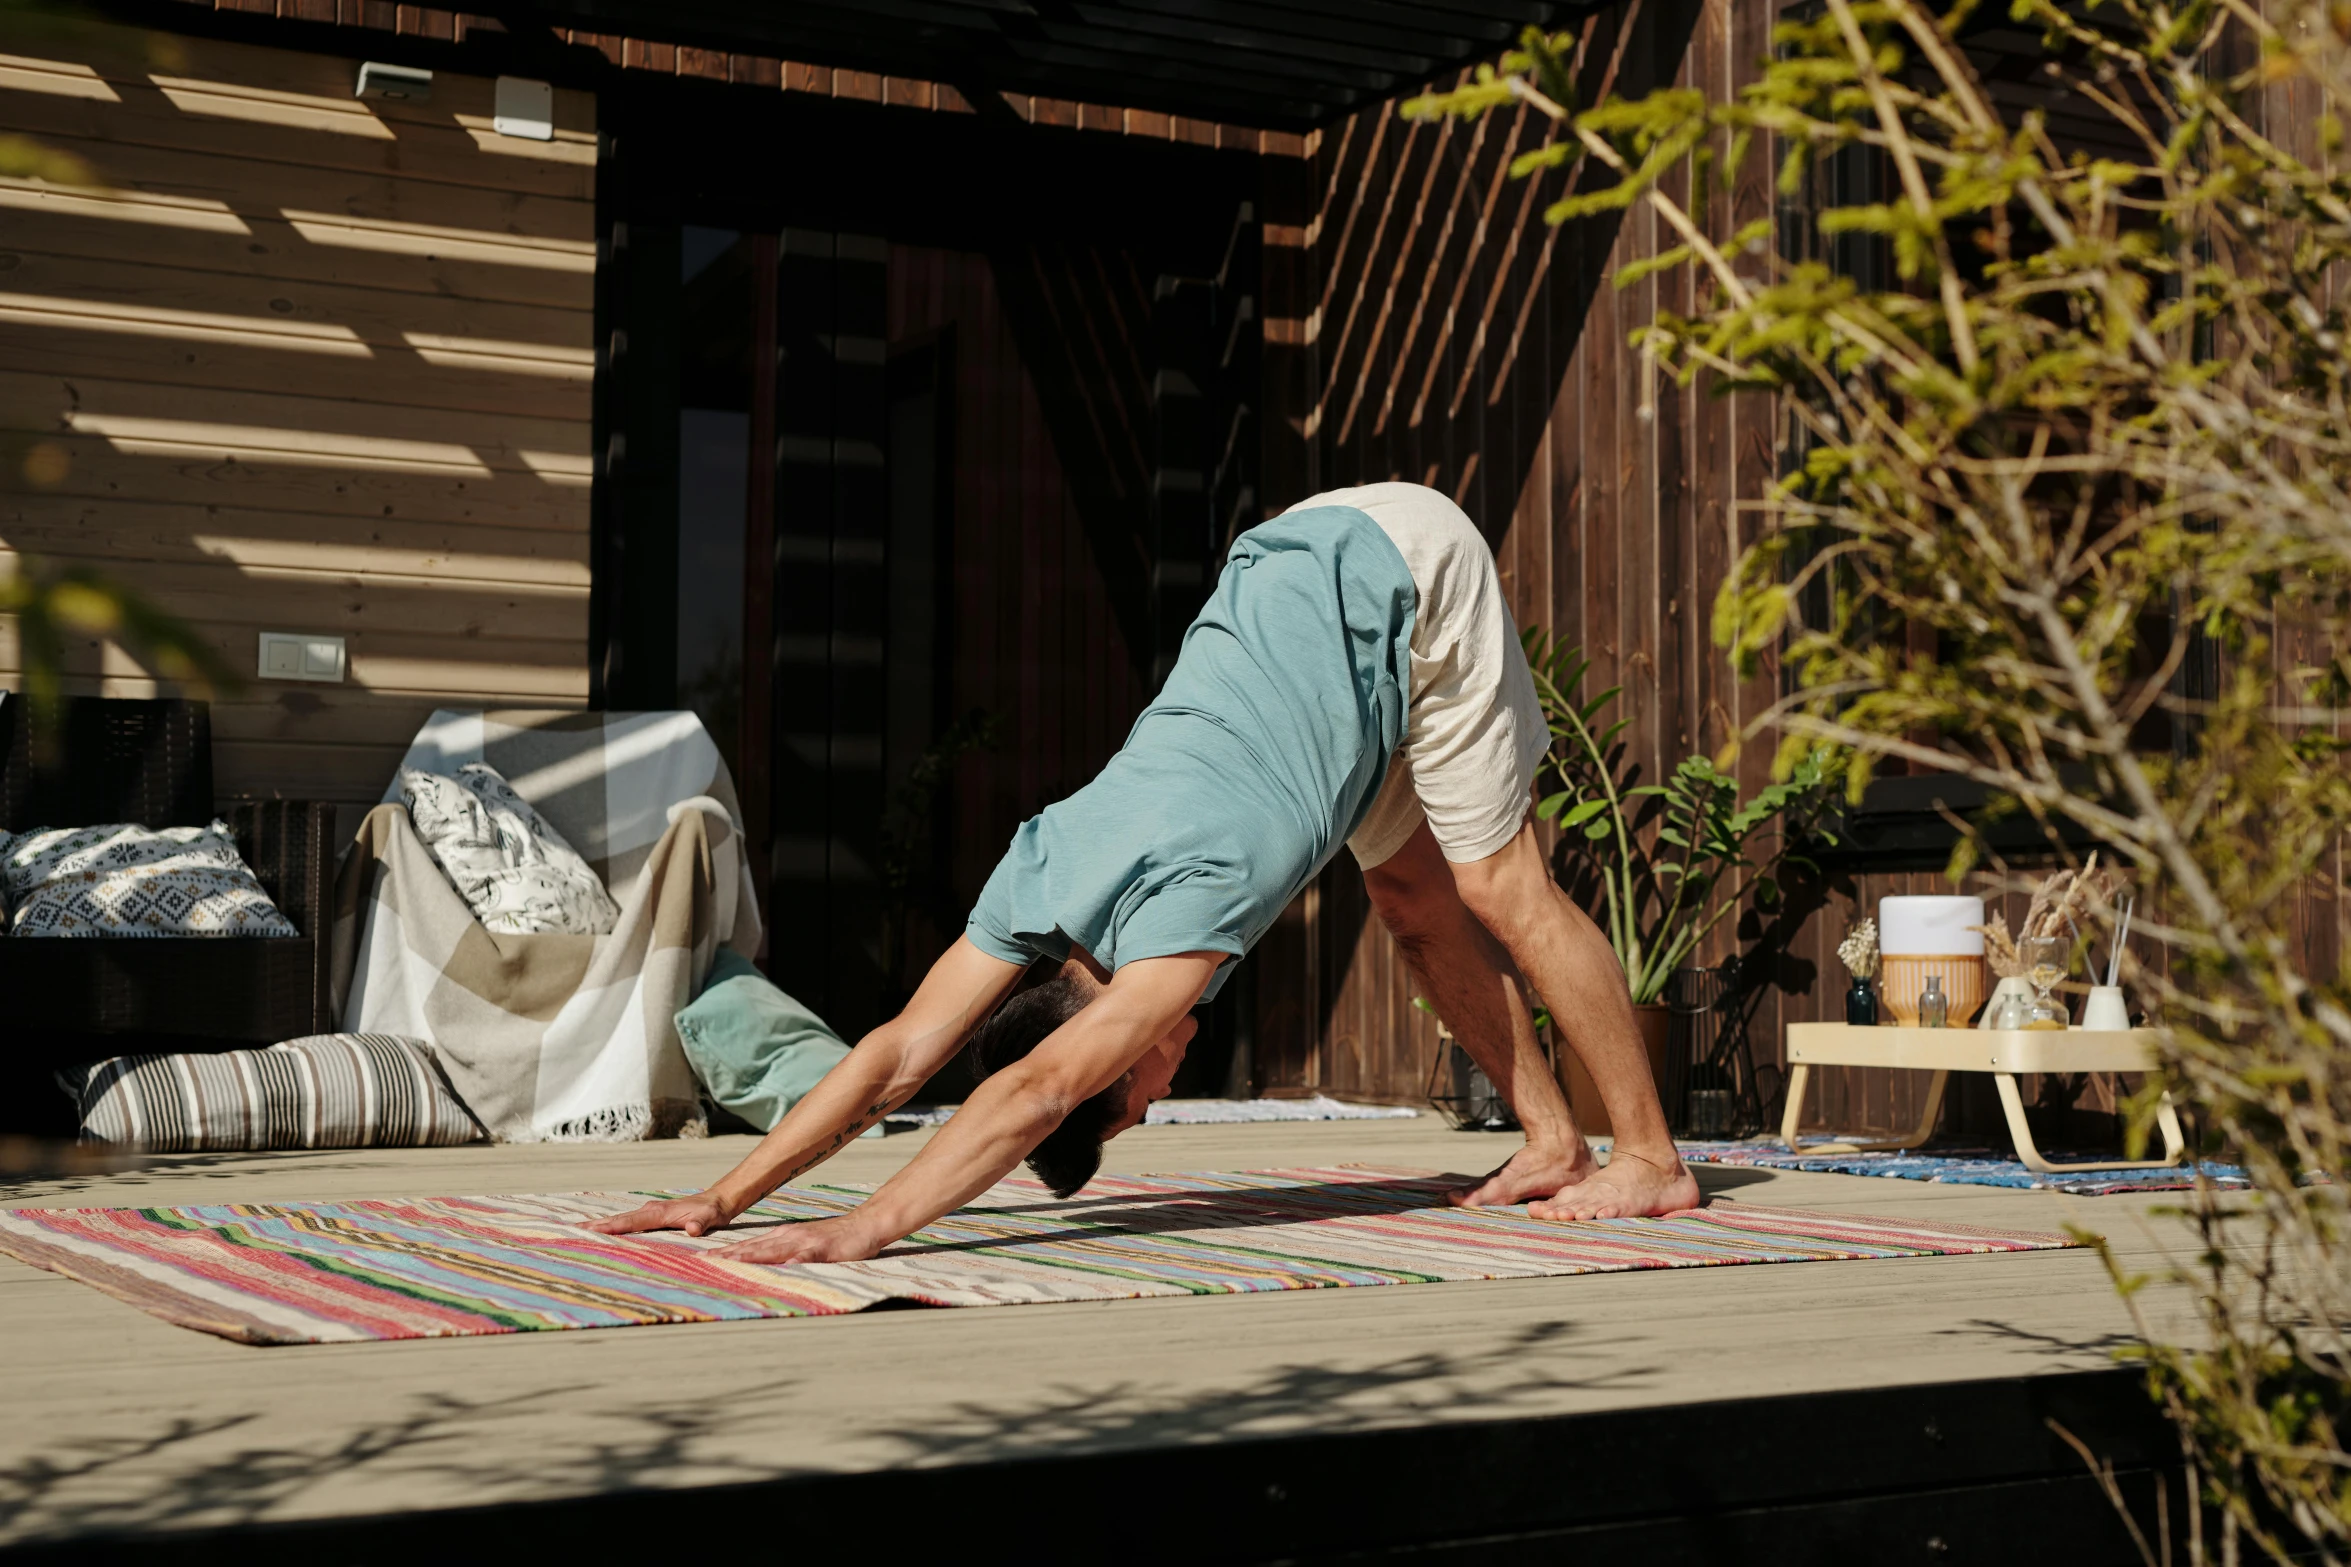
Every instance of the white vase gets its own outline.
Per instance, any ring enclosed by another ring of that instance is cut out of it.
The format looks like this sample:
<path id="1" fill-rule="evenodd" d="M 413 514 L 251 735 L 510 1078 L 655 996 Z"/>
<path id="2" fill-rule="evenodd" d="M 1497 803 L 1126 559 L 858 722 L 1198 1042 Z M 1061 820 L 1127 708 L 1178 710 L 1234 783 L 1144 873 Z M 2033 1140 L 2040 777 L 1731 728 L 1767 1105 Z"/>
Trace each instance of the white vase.
<path id="1" fill-rule="evenodd" d="M 2122 990 L 2116 986 L 2098 985 L 2091 990 L 2085 1005 L 2080 1026 L 2085 1030 L 2122 1032 L 2130 1029 L 2127 1001 Z"/>

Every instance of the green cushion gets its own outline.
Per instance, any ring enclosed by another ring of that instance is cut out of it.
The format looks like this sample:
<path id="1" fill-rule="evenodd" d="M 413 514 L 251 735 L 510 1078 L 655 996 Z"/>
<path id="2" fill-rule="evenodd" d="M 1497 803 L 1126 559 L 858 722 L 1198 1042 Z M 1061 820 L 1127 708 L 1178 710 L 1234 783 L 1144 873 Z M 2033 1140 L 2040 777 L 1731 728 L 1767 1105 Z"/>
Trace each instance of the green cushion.
<path id="1" fill-rule="evenodd" d="M 763 1130 L 771 1129 L 850 1049 L 820 1018 L 765 978 L 747 958 L 722 946 L 702 992 L 673 1020 L 687 1056 L 715 1103 Z"/>

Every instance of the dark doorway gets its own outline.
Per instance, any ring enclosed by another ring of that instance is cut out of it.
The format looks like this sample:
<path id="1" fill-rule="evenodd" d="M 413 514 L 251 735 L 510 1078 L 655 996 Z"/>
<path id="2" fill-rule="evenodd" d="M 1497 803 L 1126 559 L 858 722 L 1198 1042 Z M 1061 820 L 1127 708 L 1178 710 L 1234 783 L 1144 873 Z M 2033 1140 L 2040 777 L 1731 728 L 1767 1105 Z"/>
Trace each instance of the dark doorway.
<path id="1" fill-rule="evenodd" d="M 769 974 L 852 1041 L 892 1014 L 948 943 L 1019 821 L 1088 781 L 1116 748 L 1165 669 L 1231 535 L 1255 520 L 1255 161 L 1208 150 L 702 90 L 683 85 L 614 105 L 604 194 L 609 258 L 602 277 L 610 363 L 599 383 L 607 465 L 600 479 L 597 620 L 604 706 L 694 708 L 730 759 L 761 879 Z M 1233 1029 L 1214 1023 L 1206 1079 L 1191 1090 L 1218 1091 Z M 780 181 L 755 148 L 825 148 Z"/>

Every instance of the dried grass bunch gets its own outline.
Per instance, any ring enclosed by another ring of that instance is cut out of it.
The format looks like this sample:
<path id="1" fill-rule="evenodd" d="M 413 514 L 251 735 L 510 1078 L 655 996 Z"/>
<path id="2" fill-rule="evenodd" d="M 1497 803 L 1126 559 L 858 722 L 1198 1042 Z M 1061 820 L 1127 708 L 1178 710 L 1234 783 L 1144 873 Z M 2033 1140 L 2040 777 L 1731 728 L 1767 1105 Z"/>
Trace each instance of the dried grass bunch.
<path id="1" fill-rule="evenodd" d="M 2098 853 L 2093 852 L 2083 870 L 2063 869 L 2045 876 L 2034 888 L 2020 929 L 2011 936 L 2005 914 L 1995 913 L 1981 926 L 1968 927 L 1985 935 L 1987 964 L 1997 978 L 2022 977 L 2026 968 L 2019 943 L 2029 939 L 2073 935 L 2083 939 L 2085 922 L 2112 926 L 2119 882 L 2112 872 L 2097 869 Z"/>
<path id="2" fill-rule="evenodd" d="M 1854 978 L 1865 980 L 1875 977 L 1880 968 L 1881 956 L 1878 929 L 1874 917 L 1864 917 L 1846 936 L 1837 948 L 1837 956 Z"/>
<path id="3" fill-rule="evenodd" d="M 1969 928 L 1982 932 L 1985 937 L 1986 962 L 1996 978 L 2004 979 L 2023 976 L 2025 968 L 2016 939 L 2009 933 L 2005 914 L 1992 914 L 1984 925 Z"/>

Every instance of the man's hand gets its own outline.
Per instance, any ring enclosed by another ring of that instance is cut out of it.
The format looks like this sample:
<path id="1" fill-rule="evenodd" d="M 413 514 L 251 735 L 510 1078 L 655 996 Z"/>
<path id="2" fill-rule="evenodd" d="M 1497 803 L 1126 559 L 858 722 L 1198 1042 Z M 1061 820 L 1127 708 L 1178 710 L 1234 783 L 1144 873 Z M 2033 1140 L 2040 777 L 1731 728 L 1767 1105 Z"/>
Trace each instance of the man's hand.
<path id="1" fill-rule="evenodd" d="M 733 1261 L 779 1265 L 784 1264 L 867 1260 L 875 1256 L 890 1242 L 874 1234 L 870 1225 L 862 1224 L 854 1214 L 830 1219 L 791 1223 L 715 1250 L 712 1255 Z"/>
<path id="2" fill-rule="evenodd" d="M 781 1184 L 815 1167 L 911 1094 L 951 1058 L 971 1029 L 1019 979 L 1021 966 L 981 953 L 967 937 L 960 937 L 934 965 L 904 1012 L 863 1039 L 735 1168 L 696 1197 L 655 1202 L 585 1224 L 584 1228 L 609 1235 L 674 1229 L 696 1237 L 721 1229 Z"/>
<path id="3" fill-rule="evenodd" d="M 584 1227 L 603 1234 L 622 1234 L 661 1230 L 679 1230 L 695 1238 L 726 1226 L 732 1218 L 718 1202 L 706 1196 L 655 1201 L 630 1211 L 591 1221 Z"/>
<path id="4" fill-rule="evenodd" d="M 822 1253 L 828 1259 L 871 1257 L 896 1239 L 910 1235 L 986 1191 L 1014 1168 L 1079 1104 L 1119 1080 L 1181 1025 L 1228 954 L 1205 950 L 1134 960 L 1118 970 L 1104 990 L 1021 1059 L 981 1081 L 954 1117 L 896 1174 L 854 1212 L 857 1239 L 850 1249 Z M 787 1241 L 759 1255 L 768 1260 L 813 1260 L 815 1254 Z"/>

